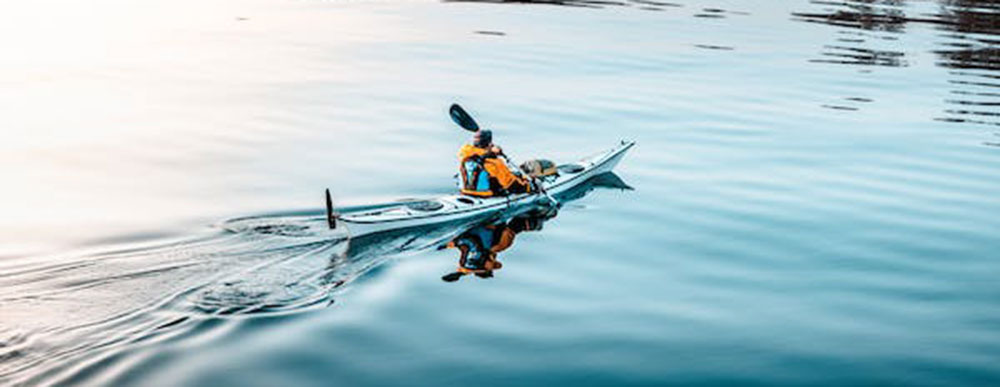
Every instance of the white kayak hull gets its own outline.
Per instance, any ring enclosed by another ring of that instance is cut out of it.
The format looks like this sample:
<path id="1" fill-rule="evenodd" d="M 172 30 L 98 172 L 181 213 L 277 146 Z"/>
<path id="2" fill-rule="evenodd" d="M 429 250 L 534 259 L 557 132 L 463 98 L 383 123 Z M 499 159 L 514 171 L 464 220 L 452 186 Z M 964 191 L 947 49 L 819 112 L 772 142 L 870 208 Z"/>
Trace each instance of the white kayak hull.
<path id="1" fill-rule="evenodd" d="M 549 203 L 549 198 L 539 193 L 509 195 L 505 197 L 496 197 L 482 198 L 459 194 L 445 196 L 422 202 L 416 206 L 411 203 L 402 203 L 398 206 L 383 207 L 376 210 L 344 214 L 337 216 L 337 227 L 345 226 L 352 238 L 392 230 L 453 222 L 457 223 L 480 222 L 493 217 L 499 218 L 512 217 L 536 208 L 533 204 Z M 611 149 L 560 167 L 562 169 L 567 166 L 575 166 L 576 172 L 560 171 L 559 176 L 542 183 L 547 193 L 555 197 L 580 185 L 590 178 L 612 170 L 627 152 L 635 143 L 631 141 L 623 141 Z"/>

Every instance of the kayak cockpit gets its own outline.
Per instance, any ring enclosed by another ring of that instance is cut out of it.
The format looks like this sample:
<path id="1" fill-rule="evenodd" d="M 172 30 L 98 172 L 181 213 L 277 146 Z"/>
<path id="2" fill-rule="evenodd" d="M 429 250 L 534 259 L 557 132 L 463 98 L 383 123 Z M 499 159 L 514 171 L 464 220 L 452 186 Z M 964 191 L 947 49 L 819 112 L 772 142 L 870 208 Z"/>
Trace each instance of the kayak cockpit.
<path id="1" fill-rule="evenodd" d="M 420 201 L 409 203 L 405 206 L 414 211 L 429 212 L 441 210 L 444 206 L 441 202 L 433 200 L 423 200 L 425 201 Z"/>

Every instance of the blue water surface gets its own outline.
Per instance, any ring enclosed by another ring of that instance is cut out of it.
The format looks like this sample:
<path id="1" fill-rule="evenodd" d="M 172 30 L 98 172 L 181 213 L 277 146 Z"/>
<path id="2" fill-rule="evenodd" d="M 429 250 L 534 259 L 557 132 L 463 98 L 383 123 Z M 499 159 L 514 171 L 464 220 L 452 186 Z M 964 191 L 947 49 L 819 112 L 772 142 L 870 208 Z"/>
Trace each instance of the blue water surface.
<path id="1" fill-rule="evenodd" d="M 1000 128 L 1000 9 L 991 1 L 761 1 L 693 0 L 605 2 L 297 1 L 248 1 L 154 1 L 144 7 L 102 0 L 85 7 L 12 5 L 8 46 L 20 54 L 0 61 L 0 126 L 4 132 L 0 236 L 0 385 L 247 386 L 304 385 L 1000 385 Z M 447 107 L 460 102 L 516 161 L 537 157 L 567 162 L 630 138 L 638 143 L 615 170 L 631 189 L 600 188 L 568 203 L 539 230 L 520 233 L 492 277 L 441 281 L 458 263 L 455 249 L 434 249 L 464 230 L 444 227 L 352 243 L 324 228 L 322 190 L 329 187 L 344 212 L 369 204 L 453 193 L 457 150 L 469 136 L 448 120 Z"/>

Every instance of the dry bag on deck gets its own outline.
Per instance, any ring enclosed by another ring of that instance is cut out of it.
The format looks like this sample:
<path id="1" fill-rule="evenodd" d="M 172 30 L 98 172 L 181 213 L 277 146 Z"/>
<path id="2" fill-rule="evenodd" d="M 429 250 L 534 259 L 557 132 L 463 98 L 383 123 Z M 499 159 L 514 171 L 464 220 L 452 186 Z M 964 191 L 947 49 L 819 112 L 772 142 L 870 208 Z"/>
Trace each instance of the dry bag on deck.
<path id="1" fill-rule="evenodd" d="M 549 160 L 539 159 L 531 160 L 525 162 L 520 165 L 520 169 L 529 176 L 534 177 L 542 177 L 556 175 L 558 171 L 555 163 Z"/>

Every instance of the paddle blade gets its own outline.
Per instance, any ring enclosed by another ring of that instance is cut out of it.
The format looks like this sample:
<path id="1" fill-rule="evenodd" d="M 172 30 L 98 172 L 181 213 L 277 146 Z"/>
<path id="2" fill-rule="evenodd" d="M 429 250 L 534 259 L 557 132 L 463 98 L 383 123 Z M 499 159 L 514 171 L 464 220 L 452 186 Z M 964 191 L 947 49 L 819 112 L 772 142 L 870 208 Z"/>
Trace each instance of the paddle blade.
<path id="1" fill-rule="evenodd" d="M 475 121 L 462 107 L 457 104 L 452 104 L 449 110 L 449 113 L 453 121 L 461 127 L 469 131 L 474 132 L 479 130 L 479 126 Z"/>
<path id="2" fill-rule="evenodd" d="M 325 193 L 326 211 L 326 216 L 329 228 L 332 229 L 336 229 L 336 219 L 337 215 L 333 209 L 333 205 L 331 195 L 329 189 L 326 189 Z"/>

